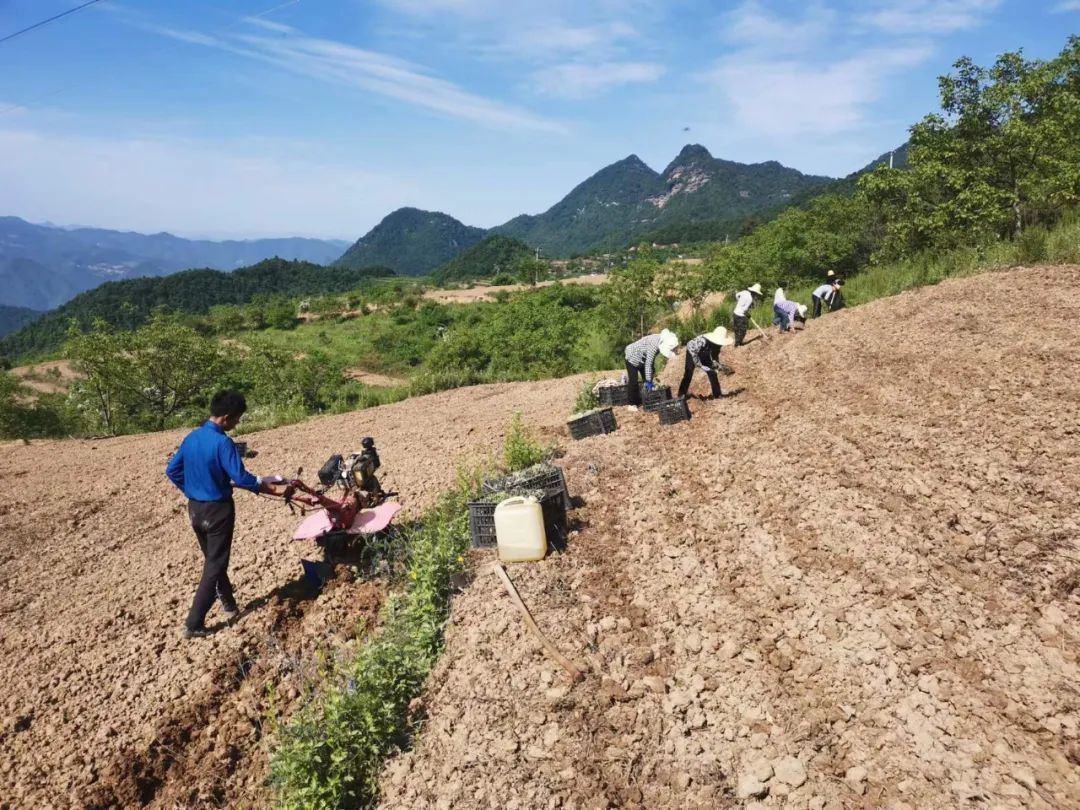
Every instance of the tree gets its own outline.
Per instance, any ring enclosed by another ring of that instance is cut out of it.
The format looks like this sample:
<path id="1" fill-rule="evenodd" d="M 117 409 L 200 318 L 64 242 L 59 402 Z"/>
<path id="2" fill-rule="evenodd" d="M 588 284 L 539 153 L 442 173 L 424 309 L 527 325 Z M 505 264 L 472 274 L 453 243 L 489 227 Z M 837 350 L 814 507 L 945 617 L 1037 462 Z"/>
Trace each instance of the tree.
<path id="1" fill-rule="evenodd" d="M 228 365 L 221 346 L 168 316 L 158 312 L 149 323 L 133 331 L 117 332 L 100 321 L 90 333 L 73 337 L 67 345 L 66 354 L 85 378 L 76 391 L 85 403 L 94 408 L 103 427 L 110 433 L 117 432 L 122 417 L 159 430 L 164 429 L 169 419 L 197 401 L 205 400 L 215 383 L 219 383 Z"/>
<path id="2" fill-rule="evenodd" d="M 982 68 L 966 57 L 954 63 L 954 73 L 939 79 L 942 113 L 929 115 L 911 129 L 908 170 L 879 169 L 860 180 L 861 197 L 876 207 L 884 222 L 885 251 L 888 256 L 906 255 L 926 248 L 943 248 L 1019 236 L 1029 224 L 1053 221 L 1066 206 L 1080 202 L 1080 39 L 1072 37 L 1060 55 L 1051 61 L 1026 60 L 1020 52 L 1002 54 L 991 68 Z"/>

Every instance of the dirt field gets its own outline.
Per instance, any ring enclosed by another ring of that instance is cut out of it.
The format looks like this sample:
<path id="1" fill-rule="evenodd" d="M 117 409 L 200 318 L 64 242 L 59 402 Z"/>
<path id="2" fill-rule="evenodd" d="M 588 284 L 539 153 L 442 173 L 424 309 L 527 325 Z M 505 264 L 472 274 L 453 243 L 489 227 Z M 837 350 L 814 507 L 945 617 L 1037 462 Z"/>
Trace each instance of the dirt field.
<path id="1" fill-rule="evenodd" d="M 493 301 L 495 293 L 502 292 L 514 292 L 550 286 L 556 283 L 595 285 L 602 284 L 607 281 L 607 276 L 603 274 L 594 274 L 563 279 L 559 282 L 551 281 L 543 281 L 536 285 L 525 285 L 521 284 L 498 286 L 478 286 L 466 289 L 454 290 L 433 289 L 424 292 L 424 298 L 442 303 L 472 303 L 480 301 Z"/>
<path id="2" fill-rule="evenodd" d="M 11 371 L 27 388 L 39 393 L 65 393 L 74 381 L 80 377 L 67 360 L 59 359 L 26 366 L 15 367 Z"/>
<path id="3" fill-rule="evenodd" d="M 661 428 L 650 415 L 620 412 L 617 433 L 572 444 L 564 465 L 572 491 L 584 499 L 579 532 L 564 555 L 509 569 L 523 597 L 564 653 L 590 668 L 587 680 L 572 688 L 522 624 L 493 574 L 481 570 L 470 590 L 455 603 L 446 652 L 426 696 L 428 722 L 415 750 L 389 763 L 384 776 L 386 808 L 699 808 L 732 807 L 839 808 L 1080 807 L 1080 671 L 1077 667 L 1080 569 L 1077 444 L 1080 428 L 1080 340 L 1076 334 L 1080 269 L 999 273 L 951 283 L 828 316 L 797 337 L 756 342 L 733 355 L 741 394 L 716 402 L 695 402 L 692 422 Z M 1017 288 L 1032 296 L 1030 311 L 1048 316 L 1036 323 L 1004 303 Z"/>
<path id="4" fill-rule="evenodd" d="M 383 783 L 387 808 L 684 808 L 743 807 L 832 808 L 1080 807 L 1080 569 L 1078 485 L 1080 268 L 1040 269 L 964 279 L 827 316 L 802 334 L 724 351 L 739 373 L 722 383 L 736 394 L 717 402 L 692 401 L 693 421 L 661 428 L 652 415 L 619 410 L 617 433 L 570 444 L 563 461 L 572 493 L 584 499 L 567 553 L 509 569 L 523 598 L 564 653 L 589 668 L 587 679 L 572 688 L 523 626 L 480 552 L 476 580 L 454 603 L 446 652 L 424 695 L 426 722 L 414 750 L 387 763 Z M 182 432 L 95 442 L 45 442 L 0 447 L 0 702 L 0 807 L 261 807 L 267 802 L 264 716 L 270 701 L 287 711 L 319 656 L 354 643 L 358 622 L 371 621 L 384 595 L 377 585 L 339 582 L 314 598 L 295 582 L 307 546 L 287 540 L 297 520 L 277 504 L 238 495 L 239 521 L 232 568 L 245 616 L 207 641 L 182 642 L 178 632 L 198 574 L 198 552 L 180 498 L 161 473 Z M 560 432 L 582 378 L 455 391 L 244 437 L 260 453 L 248 466 L 261 473 L 313 470 L 333 451 L 352 449 L 364 434 L 377 436 L 388 483 L 414 511 L 452 480 L 454 460 L 494 448 L 514 408 L 551 433 Z M 1008 303 L 1023 288 L 1039 323 Z"/>
<path id="5" fill-rule="evenodd" d="M 165 463 L 183 435 L 183 431 L 89 442 L 65 441 L 0 445 L 0 683 L 0 808 L 88 807 L 257 807 L 265 805 L 266 761 L 263 722 L 271 703 L 286 712 L 324 653 L 352 643 L 360 622 L 373 622 L 384 595 L 378 585 L 335 582 L 315 599 L 300 580 L 300 557 L 318 558 L 314 545 L 290 540 L 298 521 L 282 504 L 237 493 L 238 524 L 230 572 L 244 613 L 237 623 L 207 640 L 183 641 L 179 635 L 202 564 L 181 495 L 162 477 Z M 291 473 L 301 464 L 311 476 L 332 452 L 356 450 L 363 435 L 375 435 L 382 459 L 384 485 L 402 493 L 401 501 L 414 513 L 453 482 L 456 461 L 495 450 L 515 409 L 529 422 L 553 429 L 562 422 L 581 382 L 570 378 L 546 383 L 485 386 L 443 393 L 412 401 L 242 437 L 260 453 L 247 464 L 256 473 Z"/>

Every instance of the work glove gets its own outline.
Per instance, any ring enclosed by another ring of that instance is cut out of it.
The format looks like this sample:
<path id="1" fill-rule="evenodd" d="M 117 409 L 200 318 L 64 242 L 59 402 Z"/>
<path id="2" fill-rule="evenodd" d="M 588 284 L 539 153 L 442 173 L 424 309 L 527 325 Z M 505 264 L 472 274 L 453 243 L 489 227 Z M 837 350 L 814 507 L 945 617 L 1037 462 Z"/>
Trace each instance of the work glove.
<path id="1" fill-rule="evenodd" d="M 650 392 L 654 391 L 654 384 L 647 380 L 644 384 L 645 391 Z"/>

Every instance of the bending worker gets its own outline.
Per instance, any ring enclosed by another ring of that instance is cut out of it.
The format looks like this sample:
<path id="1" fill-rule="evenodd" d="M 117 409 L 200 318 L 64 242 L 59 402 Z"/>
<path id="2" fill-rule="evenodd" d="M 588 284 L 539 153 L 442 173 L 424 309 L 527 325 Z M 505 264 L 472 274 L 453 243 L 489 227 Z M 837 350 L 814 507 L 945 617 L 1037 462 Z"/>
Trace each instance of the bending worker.
<path id="1" fill-rule="evenodd" d="M 638 380 L 640 374 L 645 380 L 645 389 L 649 391 L 653 390 L 656 357 L 658 353 L 669 359 L 675 358 L 674 351 L 679 342 L 676 334 L 665 328 L 661 333 L 648 335 L 625 347 L 624 355 L 627 374 L 628 397 L 632 405 L 641 405 L 641 397 Z"/>
<path id="2" fill-rule="evenodd" d="M 187 435 L 167 466 L 166 475 L 187 496 L 189 518 L 204 558 L 202 575 L 185 624 L 184 638 L 206 637 L 205 618 L 215 600 L 219 600 L 226 620 L 231 620 L 240 615 L 227 570 L 229 563 L 235 519 L 235 509 L 230 481 L 242 489 L 279 495 L 285 493 L 285 484 L 262 480 L 245 470 L 235 443 L 225 434 L 235 428 L 246 409 L 246 400 L 238 391 L 226 390 L 216 394 L 210 402 L 210 418 L 201 426 Z"/>
<path id="3" fill-rule="evenodd" d="M 705 373 L 710 383 L 712 398 L 717 400 L 722 394 L 717 374 L 718 371 L 731 375 L 734 371 L 719 361 L 721 347 L 733 345 L 734 340 L 723 326 L 719 326 L 711 332 L 696 337 L 687 342 L 684 374 L 678 390 L 678 397 L 684 397 L 687 393 L 696 367 Z"/>
<path id="4" fill-rule="evenodd" d="M 807 306 L 791 300 L 787 300 L 773 306 L 776 317 L 774 322 L 778 323 L 781 332 L 792 332 L 794 323 L 805 324 L 807 311 Z"/>
<path id="5" fill-rule="evenodd" d="M 841 279 L 835 278 L 826 283 L 821 285 L 814 290 L 812 294 L 812 302 L 813 306 L 812 315 L 813 318 L 818 318 L 821 314 L 823 304 L 827 304 L 830 311 L 843 283 Z"/>
<path id="6" fill-rule="evenodd" d="M 749 313 L 755 298 L 760 299 L 762 295 L 761 283 L 755 283 L 746 289 L 736 293 L 736 301 L 733 315 L 734 343 L 736 347 L 743 345 L 749 322 Z"/>

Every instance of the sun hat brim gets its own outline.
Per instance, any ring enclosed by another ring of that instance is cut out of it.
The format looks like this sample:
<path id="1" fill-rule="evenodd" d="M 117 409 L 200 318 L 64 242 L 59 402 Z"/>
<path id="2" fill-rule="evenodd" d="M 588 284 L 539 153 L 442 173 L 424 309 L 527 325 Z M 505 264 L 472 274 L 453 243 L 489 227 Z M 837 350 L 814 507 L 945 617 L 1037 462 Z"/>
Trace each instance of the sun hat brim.
<path id="1" fill-rule="evenodd" d="M 715 345 L 722 346 L 730 346 L 734 344 L 734 337 L 727 334 L 726 328 L 718 326 L 715 330 L 704 335 L 705 339 Z"/>

